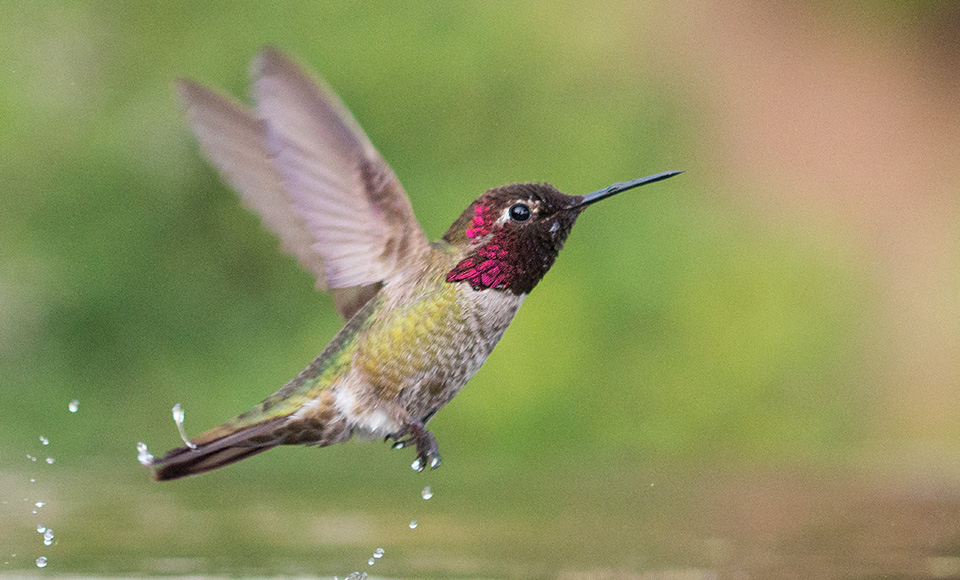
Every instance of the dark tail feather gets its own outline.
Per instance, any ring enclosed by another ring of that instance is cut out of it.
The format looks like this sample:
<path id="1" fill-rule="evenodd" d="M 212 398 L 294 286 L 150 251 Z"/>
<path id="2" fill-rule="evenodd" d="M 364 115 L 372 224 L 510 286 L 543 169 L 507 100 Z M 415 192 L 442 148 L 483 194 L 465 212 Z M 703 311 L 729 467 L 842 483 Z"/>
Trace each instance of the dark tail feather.
<path id="1" fill-rule="evenodd" d="M 275 447 L 283 443 L 283 439 L 277 436 L 278 420 L 264 422 L 224 436 L 200 443 L 196 448 L 182 447 L 171 450 L 163 457 L 155 460 L 151 465 L 154 479 L 158 481 L 172 480 L 213 470 L 233 463 Z"/>

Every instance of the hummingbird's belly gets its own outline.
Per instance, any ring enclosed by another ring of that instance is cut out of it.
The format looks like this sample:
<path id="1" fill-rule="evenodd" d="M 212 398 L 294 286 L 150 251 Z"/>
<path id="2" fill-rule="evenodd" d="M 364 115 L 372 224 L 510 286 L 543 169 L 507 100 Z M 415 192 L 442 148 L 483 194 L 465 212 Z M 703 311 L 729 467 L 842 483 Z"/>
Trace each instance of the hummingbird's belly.
<path id="1" fill-rule="evenodd" d="M 371 405 L 367 403 L 362 403 L 355 392 L 350 389 L 339 389 L 334 396 L 334 403 L 347 420 L 353 434 L 360 440 L 380 439 L 401 430 L 402 424 L 380 405 Z"/>
<path id="2" fill-rule="evenodd" d="M 464 284 L 451 284 L 426 299 L 412 305 L 383 312 L 359 342 L 350 373 L 335 389 L 334 402 L 346 419 L 353 433 L 360 438 L 380 438 L 400 432 L 405 424 L 411 421 L 425 422 L 454 396 L 480 368 L 514 317 L 525 296 L 491 290 L 476 291 Z"/>

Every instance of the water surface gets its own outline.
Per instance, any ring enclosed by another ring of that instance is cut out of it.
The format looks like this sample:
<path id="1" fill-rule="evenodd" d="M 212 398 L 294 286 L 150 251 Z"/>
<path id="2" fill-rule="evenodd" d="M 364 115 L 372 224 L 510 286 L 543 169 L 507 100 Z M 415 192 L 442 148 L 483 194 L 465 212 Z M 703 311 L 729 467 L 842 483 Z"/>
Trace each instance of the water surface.
<path id="1" fill-rule="evenodd" d="M 366 448 L 369 460 L 358 461 L 350 451 L 342 453 L 358 472 L 321 472 L 330 462 L 305 463 L 299 472 L 271 471 L 270 462 L 170 484 L 154 483 L 139 469 L 111 464 L 46 472 L 38 479 L 34 469 L 2 472 L 1 572 L 5 575 L 268 576 L 345 577 L 355 570 L 386 578 L 530 578 L 590 579 L 809 578 L 960 578 L 960 486 L 950 477 L 876 470 L 748 469 L 695 468 L 634 463 L 594 465 L 557 461 L 528 466 L 444 464 L 443 469 L 427 474 L 406 473 L 405 459 Z M 44 547 L 38 524 L 55 531 L 53 544 Z M 45 569 L 37 569 L 37 557 L 49 558 Z M 425 485 L 431 486 L 432 498 L 423 500 Z M 367 564 L 379 548 L 383 556 Z"/>

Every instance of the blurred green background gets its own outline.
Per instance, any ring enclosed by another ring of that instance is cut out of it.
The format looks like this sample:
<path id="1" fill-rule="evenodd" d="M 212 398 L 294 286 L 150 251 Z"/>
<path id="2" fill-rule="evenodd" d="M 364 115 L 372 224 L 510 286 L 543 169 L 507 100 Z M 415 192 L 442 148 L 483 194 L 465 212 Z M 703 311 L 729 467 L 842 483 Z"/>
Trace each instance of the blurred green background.
<path id="1" fill-rule="evenodd" d="M 714 475 L 816 473 L 815 483 L 857 472 L 872 480 L 907 475 L 950 488 L 960 481 L 960 202 L 960 11 L 953 2 L 690 2 L 366 3 L 14 2 L 0 23 L 0 490 L 0 572 L 32 569 L 41 552 L 51 557 L 46 573 L 341 574 L 366 566 L 366 554 L 389 539 L 412 555 L 392 570 L 386 556 L 378 574 L 555 577 L 577 570 L 718 566 L 712 547 L 625 548 L 608 528 L 645 533 L 644 517 L 676 522 L 702 511 L 668 494 L 641 508 L 635 491 L 653 481 L 696 490 Z M 174 97 L 173 80 L 183 75 L 247 98 L 249 60 L 268 42 L 317 69 L 336 90 L 399 176 L 428 235 L 436 239 L 469 202 L 489 187 L 517 181 L 546 181 L 572 194 L 659 171 L 682 168 L 687 174 L 596 207 L 582 218 L 554 268 L 529 299 L 480 374 L 430 423 L 446 459 L 442 469 L 426 476 L 408 473 L 412 455 L 376 443 L 277 451 L 195 480 L 159 485 L 134 460 L 138 440 L 158 454 L 179 443 L 169 408 L 181 402 L 190 434 L 220 423 L 271 393 L 310 361 L 341 326 L 331 304 L 202 159 Z M 425 505 L 439 511 L 434 532 L 391 528 Z M 44 520 L 72 533 L 45 549 L 33 528 Z M 445 485 L 446 507 L 417 503 L 422 484 Z M 954 528 L 944 541 L 948 568 L 960 542 Z M 353 514 L 306 524 L 302 513 Z M 516 565 L 489 564 L 514 549 Z M 48 500 L 40 514 L 31 514 L 35 498 Z"/>

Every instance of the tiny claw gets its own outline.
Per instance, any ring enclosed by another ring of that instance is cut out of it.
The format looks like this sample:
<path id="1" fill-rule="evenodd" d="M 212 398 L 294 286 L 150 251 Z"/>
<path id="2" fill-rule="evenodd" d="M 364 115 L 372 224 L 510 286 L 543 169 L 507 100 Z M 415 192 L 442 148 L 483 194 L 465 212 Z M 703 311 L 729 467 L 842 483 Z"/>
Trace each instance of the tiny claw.
<path id="1" fill-rule="evenodd" d="M 413 470 L 421 473 L 428 465 L 431 469 L 435 469 L 442 463 L 434 436 L 419 423 L 406 424 L 405 430 L 395 436 L 397 440 L 393 445 L 393 449 L 402 449 L 406 447 L 415 445 L 417 450 L 417 459 L 410 465 Z"/>

